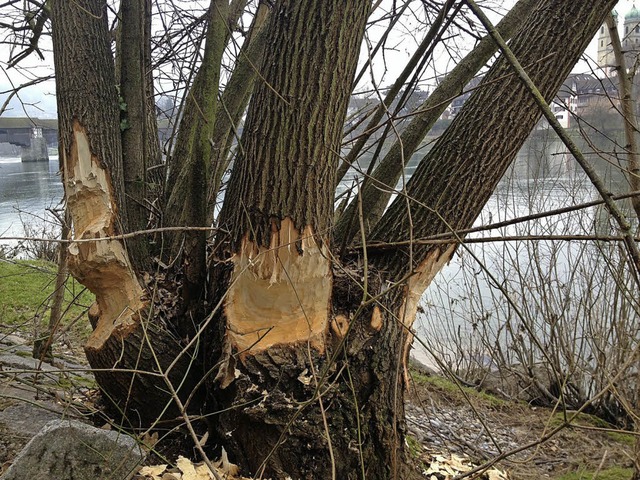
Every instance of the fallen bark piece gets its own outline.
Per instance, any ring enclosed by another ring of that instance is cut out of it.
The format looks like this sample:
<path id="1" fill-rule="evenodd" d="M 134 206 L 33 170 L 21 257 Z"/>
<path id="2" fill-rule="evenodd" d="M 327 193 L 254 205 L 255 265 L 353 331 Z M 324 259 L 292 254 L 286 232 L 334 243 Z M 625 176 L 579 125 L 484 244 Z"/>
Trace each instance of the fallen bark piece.
<path id="1" fill-rule="evenodd" d="M 221 459 L 213 464 L 217 475 L 213 473 L 205 463 L 194 463 L 189 459 L 182 456 L 177 458 L 175 471 L 167 471 L 167 465 L 147 466 L 142 468 L 134 478 L 134 480 L 213 480 L 216 478 L 223 478 L 226 480 L 252 480 L 238 474 L 239 470 L 237 466 L 229 461 L 226 451 L 223 448 Z"/>
<path id="2" fill-rule="evenodd" d="M 454 454 L 448 455 L 432 455 L 429 468 L 423 471 L 423 475 L 430 480 L 451 480 L 462 474 L 468 473 L 476 467 L 468 459 L 460 457 Z M 489 468 L 478 477 L 472 477 L 484 480 L 510 480 L 508 474 L 495 468 Z"/>
<path id="3" fill-rule="evenodd" d="M 76 421 L 64 420 L 57 420 L 49 423 L 27 444 L 4 475 L 2 480 L 27 480 L 52 478 L 70 480 L 108 480 L 129 478 L 143 459 L 145 454 L 133 439 L 119 432 L 101 430 Z"/>

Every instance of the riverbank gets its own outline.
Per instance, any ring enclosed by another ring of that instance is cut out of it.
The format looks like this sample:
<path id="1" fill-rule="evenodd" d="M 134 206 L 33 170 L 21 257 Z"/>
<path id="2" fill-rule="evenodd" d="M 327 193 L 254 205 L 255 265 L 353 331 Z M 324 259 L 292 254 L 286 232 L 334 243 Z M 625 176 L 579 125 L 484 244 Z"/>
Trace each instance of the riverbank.
<path id="1" fill-rule="evenodd" d="M 494 480 L 546 479 L 563 480 L 591 479 L 589 472 L 599 471 L 597 478 L 603 480 L 623 480 L 631 478 L 632 436 L 598 430 L 604 424 L 589 415 L 580 415 L 574 425 L 566 428 L 540 444 L 536 444 L 563 421 L 562 414 L 548 409 L 533 408 L 525 404 L 504 400 L 470 389 L 460 390 L 452 383 L 440 376 L 427 376 L 412 370 L 412 380 L 406 410 L 408 432 L 407 445 L 418 471 L 426 478 L 450 479 L 446 472 L 461 472 L 505 455 L 483 479 Z M 96 398 L 89 373 L 79 373 L 85 366 L 82 358 L 74 358 L 70 350 L 56 360 L 55 366 L 33 360 L 30 356 L 31 347 L 25 337 L 0 335 L 0 464 L 7 468 L 17 453 L 44 424 L 56 418 L 80 418 L 89 411 Z M 32 373 L 36 370 L 43 371 L 36 382 Z"/>
<path id="2" fill-rule="evenodd" d="M 413 367 L 406 406 L 407 444 L 418 471 L 428 480 L 447 478 L 433 474 L 435 468 L 445 471 L 461 466 L 478 465 L 500 458 L 492 475 L 483 478 L 493 480 L 513 479 L 518 480 L 541 479 L 564 480 L 590 479 L 588 472 L 599 472 L 597 478 L 603 480 L 625 480 L 631 477 L 633 438 L 630 434 L 613 430 L 611 425 L 591 415 L 576 415 L 571 424 L 559 429 L 573 413 L 533 407 L 524 402 L 509 400 L 470 388 L 461 388 L 444 377 Z M 82 296 L 73 301 L 79 289 L 70 283 L 68 303 L 70 313 L 62 327 L 66 334 L 57 337 L 54 346 L 55 364 L 41 363 L 30 358 L 37 322 L 47 322 L 46 307 L 55 274 L 54 265 L 41 262 L 0 262 L 0 426 L 0 465 L 10 462 L 17 452 L 46 421 L 59 417 L 88 415 L 95 406 L 97 393 L 83 357 L 81 345 L 88 333 L 88 322 L 82 312 L 92 299 Z"/>

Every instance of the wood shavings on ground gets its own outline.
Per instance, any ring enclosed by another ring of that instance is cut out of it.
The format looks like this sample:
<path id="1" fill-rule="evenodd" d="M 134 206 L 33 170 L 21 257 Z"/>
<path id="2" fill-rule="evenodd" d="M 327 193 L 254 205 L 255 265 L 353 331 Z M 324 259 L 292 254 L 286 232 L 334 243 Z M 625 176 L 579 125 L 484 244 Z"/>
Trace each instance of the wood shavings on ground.
<path id="1" fill-rule="evenodd" d="M 472 471 L 476 466 L 471 463 L 470 460 L 452 454 L 447 456 L 443 455 L 431 455 L 430 464 L 428 468 L 421 473 L 429 480 L 450 480 L 459 475 Z M 472 478 L 486 480 L 510 480 L 510 478 L 506 473 L 494 468 L 491 468 L 478 475 L 471 477 Z"/>
<path id="2" fill-rule="evenodd" d="M 226 480 L 250 480 L 249 478 L 238 475 L 238 467 L 228 461 L 226 453 L 223 451 L 221 460 L 213 463 L 216 476 L 204 462 L 200 463 L 194 463 L 185 457 L 179 456 L 174 467 L 170 467 L 165 464 L 161 465 L 143 466 L 133 480 L 215 480 L 217 474 L 217 478 L 222 478 Z"/>
<path id="3" fill-rule="evenodd" d="M 215 476 L 204 462 L 194 463 L 185 457 L 179 456 L 174 467 L 163 465 L 146 466 L 141 468 L 133 480 L 215 480 Z M 459 475 L 470 472 L 476 467 L 469 460 L 452 453 L 451 455 L 430 455 L 429 467 L 421 473 L 429 480 L 450 480 Z M 227 454 L 223 451 L 221 459 L 213 464 L 218 477 L 227 480 L 251 480 L 238 475 L 238 467 L 228 461 Z M 491 468 L 470 478 L 478 480 L 511 480 L 507 474 L 495 468 Z"/>

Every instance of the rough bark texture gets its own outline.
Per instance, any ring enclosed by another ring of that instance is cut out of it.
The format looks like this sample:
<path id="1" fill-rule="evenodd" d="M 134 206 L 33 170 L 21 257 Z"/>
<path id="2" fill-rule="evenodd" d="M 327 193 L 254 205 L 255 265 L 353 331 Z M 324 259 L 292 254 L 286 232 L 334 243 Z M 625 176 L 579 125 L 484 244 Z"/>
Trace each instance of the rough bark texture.
<path id="1" fill-rule="evenodd" d="M 440 117 L 454 97 L 462 93 L 465 87 L 497 51 L 498 47 L 488 34 L 440 83 L 423 104 L 416 110 L 415 115 L 402 134 L 400 139 L 394 143 L 370 177 L 364 179 L 361 191 L 347 208 L 336 225 L 335 236 L 337 244 L 348 244 L 360 235 L 357 218 L 359 214 L 357 206 L 361 198 L 364 224 L 366 233 L 378 222 L 390 200 L 392 191 L 395 187 L 406 165 L 432 127 Z M 497 27 L 503 38 L 510 39 L 523 24 L 529 13 L 538 0 L 520 0 L 501 21 Z"/>
<path id="2" fill-rule="evenodd" d="M 342 125 L 335 120 L 344 118 L 350 87 L 345 85 L 344 78 L 352 79 L 354 51 L 358 50 L 361 37 L 355 37 L 360 31 L 358 23 L 363 14 L 358 12 L 351 27 L 343 16 L 362 8 L 362 1 L 357 1 L 354 6 L 336 5 L 332 2 L 293 7 L 287 2 L 280 2 L 271 16 L 268 35 L 272 45 L 260 69 L 263 79 L 256 88 L 247 117 L 242 142 L 242 151 L 237 157 L 220 218 L 220 226 L 233 226 L 230 241 L 231 251 L 238 251 L 246 233 L 249 240 L 265 247 L 270 246 L 273 218 L 277 222 L 288 217 L 294 221 L 294 226 L 300 233 L 308 226 L 324 238 L 328 238 L 333 208 L 332 196 L 333 180 L 327 181 L 330 175 L 334 175 L 337 165 Z"/>
<path id="3" fill-rule="evenodd" d="M 335 269 L 334 276 L 330 331 L 323 352 L 304 344 L 275 345 L 266 350 L 236 356 L 233 379 L 225 389 L 216 391 L 214 409 L 219 411 L 232 405 L 236 407 L 216 416 L 215 431 L 220 435 L 231 432 L 223 438 L 227 450 L 234 453 L 235 460 L 251 472 L 274 478 L 295 478 L 310 479 L 329 478 L 350 479 L 409 479 L 414 474 L 407 465 L 403 444 L 405 432 L 404 415 L 404 381 L 399 357 L 410 333 L 389 311 L 398 310 L 401 300 L 401 291 L 386 298 L 382 305 L 360 307 L 363 296 L 362 287 L 357 280 L 363 275 L 362 265 L 352 264 L 348 270 Z M 379 275 L 369 271 L 369 294 L 380 294 L 383 285 Z"/>
<path id="4" fill-rule="evenodd" d="M 166 329 L 142 325 L 141 321 L 153 300 L 145 297 L 145 290 L 138 280 L 122 241 L 104 238 L 121 233 L 126 225 L 126 216 L 123 212 L 124 184 L 120 140 L 118 95 L 115 86 L 114 66 L 108 39 L 106 2 L 99 0 L 80 0 L 72 2 L 57 0 L 52 3 L 52 19 L 60 143 L 59 147 L 66 203 L 72 221 L 73 241 L 68 248 L 69 269 L 73 276 L 95 294 L 96 300 L 91 312 L 94 331 L 84 348 L 91 366 L 98 369 L 114 369 L 110 372 L 96 372 L 96 378 L 107 399 L 111 399 L 126 414 L 132 412 L 125 406 L 130 402 L 141 411 L 128 419 L 132 424 L 143 418 L 148 422 L 158 417 L 169 400 L 166 394 L 150 398 L 146 392 L 165 392 L 166 383 L 161 377 L 133 376 L 120 368 L 154 372 L 164 371 L 180 350 L 177 342 Z M 177 387 L 189 369 L 189 356 L 185 354 L 172 373 Z M 152 357 L 135 346 L 149 343 L 160 353 L 160 365 Z M 162 352 L 171 352 L 170 358 Z"/>
<path id="5" fill-rule="evenodd" d="M 149 188 L 149 167 L 157 164 L 159 149 L 153 92 L 153 84 L 149 81 L 151 65 L 150 52 L 150 32 L 151 4 L 150 0 L 131 0 L 121 3 L 118 45 L 119 62 L 119 89 L 121 98 L 120 109 L 120 129 L 122 133 L 122 151 L 125 192 L 128 198 L 128 226 L 131 231 L 144 229 L 149 222 L 150 210 L 154 188 Z M 149 263 L 149 240 L 145 237 L 136 237 L 127 242 L 129 254 L 135 264 L 139 267 Z"/>
<path id="6" fill-rule="evenodd" d="M 228 2 L 224 0 L 213 0 L 207 18 L 207 31 L 203 59 L 187 97 L 174 150 L 168 162 L 169 172 L 167 182 L 167 201 L 165 211 L 165 222 L 167 226 L 200 227 L 208 225 L 207 189 L 210 169 L 211 141 L 216 113 L 221 61 L 228 33 Z M 186 324 L 191 324 L 200 316 L 206 281 L 206 232 L 198 231 L 167 236 L 165 256 L 171 258 L 182 256 L 183 280 L 182 294 L 183 312 L 186 317 Z"/>

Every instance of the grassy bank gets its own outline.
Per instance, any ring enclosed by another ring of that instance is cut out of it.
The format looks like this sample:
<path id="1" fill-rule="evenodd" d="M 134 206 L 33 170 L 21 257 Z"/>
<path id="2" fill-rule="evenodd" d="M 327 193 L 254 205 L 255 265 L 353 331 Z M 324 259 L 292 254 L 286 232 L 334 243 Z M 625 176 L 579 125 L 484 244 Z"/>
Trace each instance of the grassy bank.
<path id="1" fill-rule="evenodd" d="M 17 334 L 29 340 L 33 340 L 47 331 L 51 304 L 55 285 L 56 265 L 48 262 L 19 260 L 0 260 L 0 335 Z M 57 329 L 58 335 L 70 335 L 77 339 L 84 339 L 92 331 L 84 313 L 93 301 L 93 296 L 74 280 L 70 276 L 65 285 L 65 291 L 62 322 Z"/>

